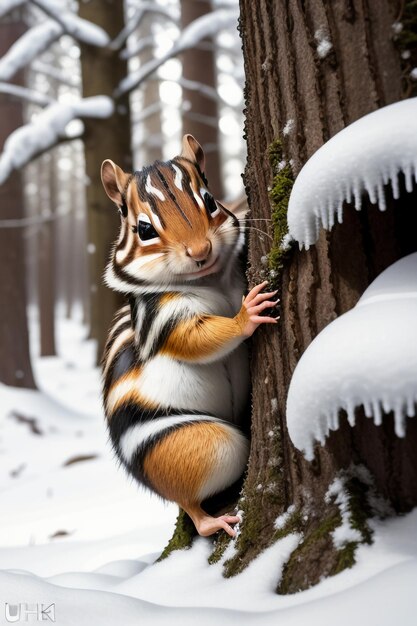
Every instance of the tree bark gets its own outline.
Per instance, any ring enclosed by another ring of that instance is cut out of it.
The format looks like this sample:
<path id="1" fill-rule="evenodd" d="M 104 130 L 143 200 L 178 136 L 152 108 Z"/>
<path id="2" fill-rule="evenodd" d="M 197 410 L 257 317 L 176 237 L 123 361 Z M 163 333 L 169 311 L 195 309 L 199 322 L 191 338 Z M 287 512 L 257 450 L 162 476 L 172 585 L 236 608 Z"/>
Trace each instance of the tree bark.
<path id="1" fill-rule="evenodd" d="M 84 140 L 85 148 L 86 172 L 89 182 L 87 189 L 87 201 L 90 262 L 91 332 L 91 336 L 97 340 L 99 359 L 101 357 L 110 323 L 115 311 L 122 301 L 120 295 L 106 287 L 102 280 L 103 271 L 108 260 L 112 244 L 117 236 L 119 225 L 119 218 L 116 207 L 112 206 L 102 187 L 100 176 L 101 162 L 109 157 L 127 172 L 132 170 L 131 158 L 129 101 L 126 97 L 117 101 L 114 116 L 105 120 L 86 119 Z M 111 96 L 122 78 L 127 75 L 127 66 L 125 61 L 121 60 L 117 50 L 101 49 L 82 44 L 81 51 L 83 97 L 101 94 Z M 79 4 L 80 16 L 100 26 L 113 38 L 119 33 L 124 24 L 124 12 L 123 3 L 116 0 L 109 0 L 104 4 L 99 0 L 91 0 Z"/>
<path id="2" fill-rule="evenodd" d="M 27 314 L 26 307 L 27 303 L 25 279 L 23 228 L 0 228 L 0 381 L 6 384 L 20 387 L 35 388 L 30 358 Z M 20 171 L 15 171 L 4 184 L 0 186 L 0 215 L 2 220 L 24 218 L 24 210 L 22 177 Z M 23 111 L 21 102 L 12 101 L 4 95 L 0 95 L 0 152 L 8 135 L 23 124 Z M 25 31 L 26 27 L 19 14 L 14 12 L 0 22 L 0 56 L 4 55 L 10 47 Z M 22 75 L 15 77 L 15 82 L 23 82 Z"/>
<path id="3" fill-rule="evenodd" d="M 183 117 L 183 133 L 190 133 L 199 141 L 207 155 L 206 161 L 207 165 L 206 172 L 210 188 L 215 197 L 222 198 L 224 194 L 223 184 L 221 175 L 220 142 L 218 123 L 219 112 L 217 102 L 209 98 L 199 91 L 183 88 L 183 103 L 189 103 L 186 113 Z M 216 56 L 213 50 L 198 46 L 185 51 L 182 57 L 183 75 L 185 79 L 206 85 L 215 89 L 217 85 Z M 210 0 L 181 0 L 181 25 L 183 29 L 196 19 L 211 12 L 212 8 Z M 202 45 L 211 43 L 214 49 L 214 42 L 212 38 L 203 39 Z"/>
<path id="4" fill-rule="evenodd" d="M 140 152 L 139 156 L 141 160 L 138 165 L 138 169 L 151 164 L 157 160 L 162 160 L 162 154 L 163 142 L 161 112 L 159 109 L 150 115 L 141 123 L 142 129 L 142 142 L 140 146 Z M 160 102 L 159 88 L 161 84 L 156 73 L 151 80 L 146 80 L 142 87 L 143 104 L 142 108 L 144 112 L 150 107 Z M 139 30 L 140 36 L 145 38 L 151 35 L 154 36 L 153 29 L 153 25 L 156 18 L 152 13 L 144 18 Z M 143 66 L 154 58 L 154 47 L 150 46 L 143 51 L 140 55 L 140 62 Z"/>
<path id="5" fill-rule="evenodd" d="M 338 471 L 348 468 L 352 463 L 365 465 L 371 473 L 378 490 L 398 512 L 408 510 L 417 503 L 417 461 L 414 452 L 417 441 L 417 422 L 408 419 L 406 439 L 394 436 L 392 415 L 384 417 L 383 426 L 376 428 L 359 410 L 357 424 L 352 430 L 345 422 L 316 453 L 315 460 L 309 464 L 292 445 L 285 426 L 286 398 L 292 374 L 300 357 L 315 336 L 331 321 L 354 306 L 369 283 L 394 261 L 417 249 L 416 217 L 412 207 L 417 195 L 403 192 L 399 201 L 390 200 L 389 210 L 384 213 L 366 203 L 361 212 L 345 206 L 343 222 L 328 233 L 322 232 L 316 245 L 307 251 L 292 251 L 277 270 L 282 303 L 279 330 L 261 329 L 253 342 L 252 368 L 253 390 L 252 445 L 244 496 L 249 499 L 237 556 L 225 569 L 230 573 L 238 571 L 277 537 L 273 521 L 292 504 L 308 518 L 297 519 L 296 527 L 304 534 L 304 542 L 287 565 L 279 590 L 284 593 L 304 588 L 353 563 L 354 546 L 350 546 L 351 554 L 337 553 L 322 522 L 328 522 L 328 531 L 335 527 L 337 511 L 325 501 L 325 493 Z M 326 141 L 345 126 L 373 110 L 405 97 L 400 55 L 393 38 L 392 24 L 400 16 L 400 3 L 384 0 L 345 0 L 305 2 L 260 0 L 254 13 L 251 0 L 241 0 L 241 32 L 246 72 L 246 129 L 248 153 L 245 181 L 252 217 L 270 218 L 275 171 L 270 156 L 280 144 L 295 176 L 308 158 Z M 263 279 L 261 258 L 269 253 L 267 242 L 253 233 L 250 242 L 250 283 Z M 320 56 L 317 46 L 324 36 L 332 45 L 326 56 Z M 366 509 L 366 497 L 360 504 L 361 515 Z"/>
<path id="6" fill-rule="evenodd" d="M 40 225 L 38 235 L 38 273 L 38 301 L 40 336 L 40 356 L 56 356 L 55 339 L 55 247 L 55 221 L 51 220 Z M 57 174 L 54 161 L 55 152 L 40 157 L 38 164 L 38 181 L 39 185 L 38 192 L 38 215 L 42 215 L 42 211 L 47 207 L 55 213 L 56 189 L 55 177 Z"/>
<path id="7" fill-rule="evenodd" d="M 280 322 L 276 329 L 262 327 L 256 332 L 252 345 L 252 440 L 248 470 L 239 506 L 243 511 L 243 521 L 232 558 L 223 564 L 226 577 L 240 572 L 261 551 L 288 533 L 299 533 L 303 540 L 287 560 L 277 592 L 290 593 L 303 589 L 354 564 L 357 544 L 372 541 L 372 531 L 367 520 L 374 512 L 371 495 L 383 495 L 390 511 L 405 512 L 417 504 L 417 420 L 408 420 L 405 440 L 395 437 L 392 415 L 385 415 L 382 426 L 377 427 L 358 410 L 356 427 L 350 429 L 344 415 L 339 430 L 331 434 L 324 447 L 319 447 L 311 464 L 292 446 L 286 427 L 286 400 L 291 377 L 299 359 L 316 335 L 330 322 L 353 307 L 372 280 L 397 259 L 417 250 L 416 191 L 408 195 L 403 189 L 399 201 L 394 201 L 387 188 L 388 210 L 384 213 L 365 201 L 361 212 L 348 205 L 344 207 L 343 222 L 328 232 L 322 231 L 318 242 L 307 251 L 293 248 L 284 255 L 278 245 L 286 226 L 286 207 L 293 179 L 307 159 L 335 133 L 365 114 L 413 93 L 407 74 L 409 68 L 400 53 L 405 41 L 413 64 L 417 53 L 415 37 L 394 38 L 393 23 L 397 20 L 413 24 L 417 17 L 409 14 L 411 4 L 385 0 L 317 0 L 308 3 L 297 0 L 260 0 L 254 12 L 252 0 L 241 0 L 241 28 L 246 76 L 246 128 L 248 156 L 244 179 L 252 218 L 272 220 L 269 234 L 275 239 L 272 250 L 267 238 L 254 231 L 250 234 L 249 279 L 251 286 L 268 277 L 278 287 L 281 299 Z M 335 548 L 331 533 L 342 523 L 339 506 L 325 495 L 336 475 L 343 478 L 349 505 L 349 520 L 362 539 L 346 543 L 342 549 Z M 186 546 L 191 533 L 184 533 L 184 520 L 181 516 L 169 549 Z M 218 538 L 210 561 L 216 561 L 226 548 L 228 538 Z M 275 519 L 294 505 L 282 529 L 275 526 Z M 324 37 L 330 42 L 325 55 L 317 47 Z M 269 256 L 269 270 L 264 267 Z"/>

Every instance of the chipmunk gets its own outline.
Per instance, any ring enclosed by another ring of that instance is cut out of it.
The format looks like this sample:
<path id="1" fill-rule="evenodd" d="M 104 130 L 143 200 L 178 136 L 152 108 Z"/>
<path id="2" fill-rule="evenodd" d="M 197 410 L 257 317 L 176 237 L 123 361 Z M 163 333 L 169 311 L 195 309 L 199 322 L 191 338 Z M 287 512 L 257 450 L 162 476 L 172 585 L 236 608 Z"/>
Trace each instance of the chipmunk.
<path id="1" fill-rule="evenodd" d="M 237 515 L 210 516 L 200 505 L 204 500 L 233 484 L 243 473 L 248 459 L 249 443 L 239 426 L 248 396 L 249 382 L 248 358 L 244 342 L 260 324 L 277 324 L 276 318 L 260 315 L 263 311 L 276 305 L 271 299 L 276 292 L 263 293 L 267 283 L 256 285 L 244 299 L 244 274 L 239 268 L 238 255 L 244 245 L 244 230 L 237 216 L 212 197 L 204 173 L 205 158 L 202 148 L 193 136 L 185 134 L 180 155 L 167 162 L 158 162 L 130 175 L 110 160 L 103 161 L 101 173 L 104 190 L 120 211 L 121 228 L 105 273 L 107 286 L 128 295 L 130 304 L 120 309 L 110 330 L 103 358 L 103 391 L 105 412 L 111 441 L 121 463 L 135 479 L 165 499 L 176 502 L 192 519 L 199 534 L 205 537 L 223 529 L 231 536 L 236 535 L 232 525 L 240 521 Z"/>

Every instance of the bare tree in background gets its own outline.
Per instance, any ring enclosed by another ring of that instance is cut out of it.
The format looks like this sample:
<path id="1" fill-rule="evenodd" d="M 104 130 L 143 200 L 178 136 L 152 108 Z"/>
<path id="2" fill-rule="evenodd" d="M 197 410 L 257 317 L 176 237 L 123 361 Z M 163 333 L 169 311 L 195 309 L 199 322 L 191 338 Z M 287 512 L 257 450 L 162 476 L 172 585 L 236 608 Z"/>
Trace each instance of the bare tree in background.
<path id="1" fill-rule="evenodd" d="M 88 225 L 88 244 L 90 248 L 91 336 L 97 340 L 99 358 L 101 358 L 110 322 L 121 301 L 120 295 L 109 289 L 103 283 L 102 276 L 109 254 L 111 246 L 117 234 L 119 226 L 119 216 L 103 191 L 100 176 L 101 164 L 105 158 L 110 158 L 126 171 L 132 170 L 130 135 L 129 101 L 127 96 L 119 99 L 113 115 L 104 122 L 93 119 L 86 120 L 84 138 L 86 166 L 86 174 L 88 178 L 87 195 Z M 120 58 L 117 51 L 111 54 L 106 50 L 81 43 L 81 52 L 83 96 L 107 95 L 111 97 L 119 82 L 127 73 L 127 63 Z M 87 3 L 80 3 L 79 16 L 103 28 L 110 38 L 114 38 L 124 27 L 124 10 L 123 3 L 117 0 L 109 0 L 105 5 L 99 0 L 92 0 Z"/>
<path id="2" fill-rule="evenodd" d="M 8 228 L 0 224 L 0 377 L 0 381 L 5 384 L 30 388 L 36 388 L 32 372 L 29 349 L 28 326 L 27 321 L 23 232 L 21 228 Z M 23 188 L 22 175 L 16 170 L 0 188 L 0 221 L 15 220 L 24 216 Z M 2 147 L 9 134 L 23 124 L 22 103 L 12 101 L 0 93 L 0 146 Z M 15 12 L 0 23 L 0 56 L 4 54 L 26 29 L 19 12 Z M 15 79 L 16 83 L 22 82 L 22 77 L 20 73 Z"/>
<path id="3" fill-rule="evenodd" d="M 223 198 L 224 190 L 222 180 L 220 154 L 218 118 L 219 114 L 217 100 L 206 96 L 203 89 L 188 89 L 186 81 L 183 85 L 183 133 L 189 133 L 196 137 L 207 155 L 207 168 L 206 172 L 210 187 L 216 198 Z M 215 46 L 212 36 L 204 39 L 194 48 L 185 50 L 182 56 L 183 78 L 187 81 L 206 86 L 215 90 L 217 86 L 217 79 Z M 193 0 L 181 0 L 181 25 L 183 29 L 195 20 L 210 13 L 212 10 L 211 1 L 201 0 L 197 2 Z"/>

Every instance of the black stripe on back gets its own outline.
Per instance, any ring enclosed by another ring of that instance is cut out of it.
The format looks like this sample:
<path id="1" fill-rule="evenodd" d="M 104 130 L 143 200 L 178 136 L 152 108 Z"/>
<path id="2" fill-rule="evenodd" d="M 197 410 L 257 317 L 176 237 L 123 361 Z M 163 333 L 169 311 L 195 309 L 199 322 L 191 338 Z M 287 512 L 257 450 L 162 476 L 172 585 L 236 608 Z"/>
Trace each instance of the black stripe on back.
<path id="1" fill-rule="evenodd" d="M 104 401 L 106 401 L 111 385 L 134 368 L 141 364 L 137 353 L 133 337 L 131 341 L 128 345 L 124 344 L 114 357 L 104 380 L 103 389 L 103 393 Z"/>
<path id="2" fill-rule="evenodd" d="M 145 310 L 142 322 L 140 329 L 139 337 L 139 341 L 141 344 L 142 339 L 145 340 L 150 331 L 154 318 L 158 311 L 158 306 L 160 299 L 163 294 L 157 292 L 155 293 L 146 293 L 141 296 L 141 302 L 144 302 L 145 306 Z"/>
<path id="3" fill-rule="evenodd" d="M 168 435 L 182 427 L 192 424 L 210 423 L 210 421 L 202 417 L 201 421 L 189 422 L 188 421 L 165 428 L 150 438 L 146 440 L 145 444 L 139 447 L 128 464 L 125 460 L 122 455 L 120 444 L 121 439 L 128 429 L 138 424 L 144 424 L 164 417 L 177 416 L 183 414 L 188 414 L 199 415 L 198 411 L 190 411 L 183 409 L 179 410 L 173 409 L 168 410 L 150 411 L 140 405 L 129 402 L 119 407 L 112 415 L 108 423 L 108 428 L 111 441 L 114 449 L 119 459 L 124 466 L 135 479 L 155 492 L 158 492 L 151 483 L 144 470 L 144 462 L 147 454 L 161 441 Z"/>

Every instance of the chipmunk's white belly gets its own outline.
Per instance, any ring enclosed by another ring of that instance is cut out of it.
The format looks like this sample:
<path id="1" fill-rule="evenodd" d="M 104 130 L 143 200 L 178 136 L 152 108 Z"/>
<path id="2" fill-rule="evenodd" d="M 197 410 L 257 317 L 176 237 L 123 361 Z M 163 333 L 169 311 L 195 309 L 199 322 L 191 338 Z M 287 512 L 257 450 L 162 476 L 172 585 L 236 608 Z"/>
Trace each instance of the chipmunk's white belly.
<path id="1" fill-rule="evenodd" d="M 196 411 L 210 414 L 231 421 L 236 422 L 241 414 L 247 399 L 248 389 L 248 365 L 245 345 L 241 345 L 227 357 L 222 360 L 207 364 L 194 364 L 177 361 L 167 356 L 158 355 L 146 363 L 141 373 L 139 381 L 140 393 L 142 397 L 164 408 L 182 409 L 188 411 Z"/>

